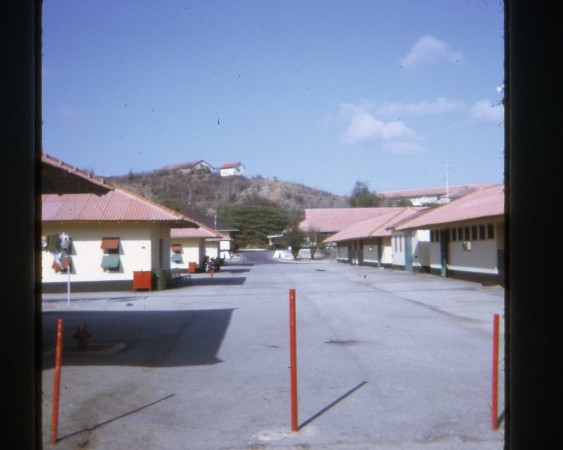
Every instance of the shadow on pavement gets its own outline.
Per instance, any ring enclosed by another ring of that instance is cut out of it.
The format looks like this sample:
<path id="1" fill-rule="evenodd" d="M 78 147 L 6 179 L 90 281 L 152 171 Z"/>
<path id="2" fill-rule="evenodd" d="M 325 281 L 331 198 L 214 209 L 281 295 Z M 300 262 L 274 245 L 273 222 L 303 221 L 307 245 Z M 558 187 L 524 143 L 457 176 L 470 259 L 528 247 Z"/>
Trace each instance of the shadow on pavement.
<path id="1" fill-rule="evenodd" d="M 220 271 L 222 273 L 227 273 L 236 274 L 250 272 L 250 269 L 246 268 L 235 268 L 231 266 L 227 267 L 223 266 Z"/>
<path id="2" fill-rule="evenodd" d="M 190 283 L 190 286 L 204 286 L 208 285 L 213 286 L 222 286 L 241 285 L 245 283 L 247 277 L 235 277 L 223 278 L 216 275 L 212 277 L 211 275 L 207 275 L 204 277 L 193 277 Z"/>
<path id="3" fill-rule="evenodd" d="M 54 368 L 58 318 L 63 320 L 63 343 L 62 366 L 108 366 L 173 367 L 216 364 L 222 362 L 217 355 L 232 317 L 233 309 L 210 309 L 208 310 L 173 311 L 92 311 L 46 312 L 42 314 L 42 331 L 43 369 Z M 88 348 L 84 351 L 78 351 L 78 340 L 73 337 L 78 328 L 82 329 L 86 326 L 91 336 L 87 340 Z M 106 349 L 111 346 L 120 349 L 116 352 L 98 351 L 102 348 Z"/>
<path id="4" fill-rule="evenodd" d="M 339 403 L 366 384 L 367 384 L 367 381 L 363 381 L 339 397 L 319 411 L 308 419 L 301 423 L 298 427 L 299 431 L 300 430 L 328 411 L 333 407 Z"/>
<path id="5" fill-rule="evenodd" d="M 172 394 L 165 397 L 140 407 L 128 412 L 96 424 L 90 427 L 84 428 L 83 429 L 57 438 L 57 443 L 63 440 L 77 435 L 85 432 L 89 432 L 93 431 L 98 428 L 130 415 L 134 414 L 152 406 L 161 402 L 169 399 L 175 396 L 175 394 Z"/>

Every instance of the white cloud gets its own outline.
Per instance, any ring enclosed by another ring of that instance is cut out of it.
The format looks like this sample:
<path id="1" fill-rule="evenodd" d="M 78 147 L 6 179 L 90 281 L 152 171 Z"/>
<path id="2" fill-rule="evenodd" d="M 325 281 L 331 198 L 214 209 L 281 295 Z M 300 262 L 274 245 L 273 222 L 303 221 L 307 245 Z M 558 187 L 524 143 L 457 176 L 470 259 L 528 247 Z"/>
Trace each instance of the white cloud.
<path id="1" fill-rule="evenodd" d="M 341 106 L 341 114 L 345 116 L 346 120 L 346 129 L 341 139 L 344 143 L 352 145 L 372 142 L 383 144 L 383 149 L 396 153 L 410 153 L 417 152 L 421 150 L 418 143 L 419 139 L 416 133 L 401 121 L 391 121 L 385 122 L 368 113 L 363 107 L 347 104 Z"/>
<path id="2" fill-rule="evenodd" d="M 451 100 L 441 97 L 433 101 L 425 101 L 418 103 L 410 103 L 406 104 L 398 102 L 387 102 L 377 109 L 377 113 L 380 115 L 396 117 L 411 115 L 421 116 L 428 115 L 435 115 L 447 113 L 462 109 L 464 108 L 464 103 L 457 101 Z"/>
<path id="3" fill-rule="evenodd" d="M 431 65 L 441 61 L 450 62 L 455 62 L 464 60 L 462 54 L 451 50 L 448 44 L 430 35 L 426 35 L 421 37 L 414 45 L 406 56 L 401 61 L 402 66 L 406 68 L 413 68 Z"/>
<path id="4" fill-rule="evenodd" d="M 472 116 L 475 120 L 488 123 L 501 124 L 504 120 L 504 108 L 502 104 L 496 105 L 492 105 L 488 99 L 482 99 L 473 106 L 470 111 Z"/>

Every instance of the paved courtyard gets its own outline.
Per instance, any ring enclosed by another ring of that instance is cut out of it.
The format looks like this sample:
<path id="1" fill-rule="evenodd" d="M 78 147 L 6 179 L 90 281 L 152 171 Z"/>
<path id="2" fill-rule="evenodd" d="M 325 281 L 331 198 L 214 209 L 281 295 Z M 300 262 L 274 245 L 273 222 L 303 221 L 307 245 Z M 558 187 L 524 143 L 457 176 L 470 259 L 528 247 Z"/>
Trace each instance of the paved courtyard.
<path id="1" fill-rule="evenodd" d="M 189 286 L 159 291 L 90 293 L 62 294 L 45 294 L 43 300 L 43 444 L 45 449 L 101 449 L 106 450 L 143 449 L 375 449 L 408 450 L 503 449 L 503 429 L 491 430 L 492 335 L 494 314 L 503 315 L 505 291 L 500 287 L 446 279 L 430 275 L 355 266 L 326 261 L 296 263 L 272 260 L 272 252 L 245 252 L 215 275 L 195 274 Z M 289 289 L 296 289 L 299 411 L 299 432 L 290 431 L 289 343 Z M 57 319 L 64 320 L 64 340 L 57 445 L 50 442 Z M 78 352 L 74 332 L 85 325 L 91 334 L 88 351 Z M 502 336 L 501 332 L 500 413 L 503 408 Z"/>

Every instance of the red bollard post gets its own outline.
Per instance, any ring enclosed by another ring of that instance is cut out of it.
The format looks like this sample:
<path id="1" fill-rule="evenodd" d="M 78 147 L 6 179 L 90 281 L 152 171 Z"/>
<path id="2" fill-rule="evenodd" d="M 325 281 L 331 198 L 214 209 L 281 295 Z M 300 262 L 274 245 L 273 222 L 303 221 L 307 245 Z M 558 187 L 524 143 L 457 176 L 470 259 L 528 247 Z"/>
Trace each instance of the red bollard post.
<path id="1" fill-rule="evenodd" d="M 56 355 L 55 364 L 54 388 L 53 395 L 52 419 L 51 434 L 51 441 L 53 444 L 57 443 L 58 437 L 58 414 L 59 408 L 60 386 L 61 365 L 62 353 L 62 340 L 63 320 L 58 318 L 57 333 Z"/>
<path id="2" fill-rule="evenodd" d="M 499 315 L 495 313 L 493 324 L 493 361 L 492 368 L 493 366 L 492 379 L 492 426 L 493 430 L 497 430 L 499 425 L 498 422 L 498 368 L 499 346 Z"/>
<path id="3" fill-rule="evenodd" d="M 291 430 L 295 432 L 298 431 L 298 407 L 297 384 L 297 366 L 296 343 L 296 314 L 295 301 L 296 297 L 295 293 L 295 289 L 290 289 L 289 294 L 290 324 L 290 373 L 291 395 Z"/>

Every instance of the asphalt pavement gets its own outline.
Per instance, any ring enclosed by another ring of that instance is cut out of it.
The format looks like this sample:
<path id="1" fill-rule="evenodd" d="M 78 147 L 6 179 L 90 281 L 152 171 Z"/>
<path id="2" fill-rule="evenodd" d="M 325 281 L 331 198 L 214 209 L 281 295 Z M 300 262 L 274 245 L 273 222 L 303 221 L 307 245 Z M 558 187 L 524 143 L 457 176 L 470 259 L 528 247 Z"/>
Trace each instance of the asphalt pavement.
<path id="1" fill-rule="evenodd" d="M 43 295 L 43 448 L 48 449 L 101 449 L 106 450 L 143 449 L 298 449 L 483 450 L 503 448 L 503 421 L 496 431 L 491 427 L 493 316 L 501 315 L 499 414 L 503 412 L 503 332 L 504 288 L 428 275 L 342 264 L 330 260 L 293 262 L 272 260 L 272 252 L 245 252 L 213 275 L 195 273 L 189 286 L 159 291 L 84 293 Z M 291 431 L 289 348 L 289 290 L 295 288 L 297 309 L 298 432 Z M 51 443 L 56 331 L 59 318 L 63 324 L 63 346 L 56 444 Z M 88 330 L 87 350 L 79 350 L 75 332 Z"/>

